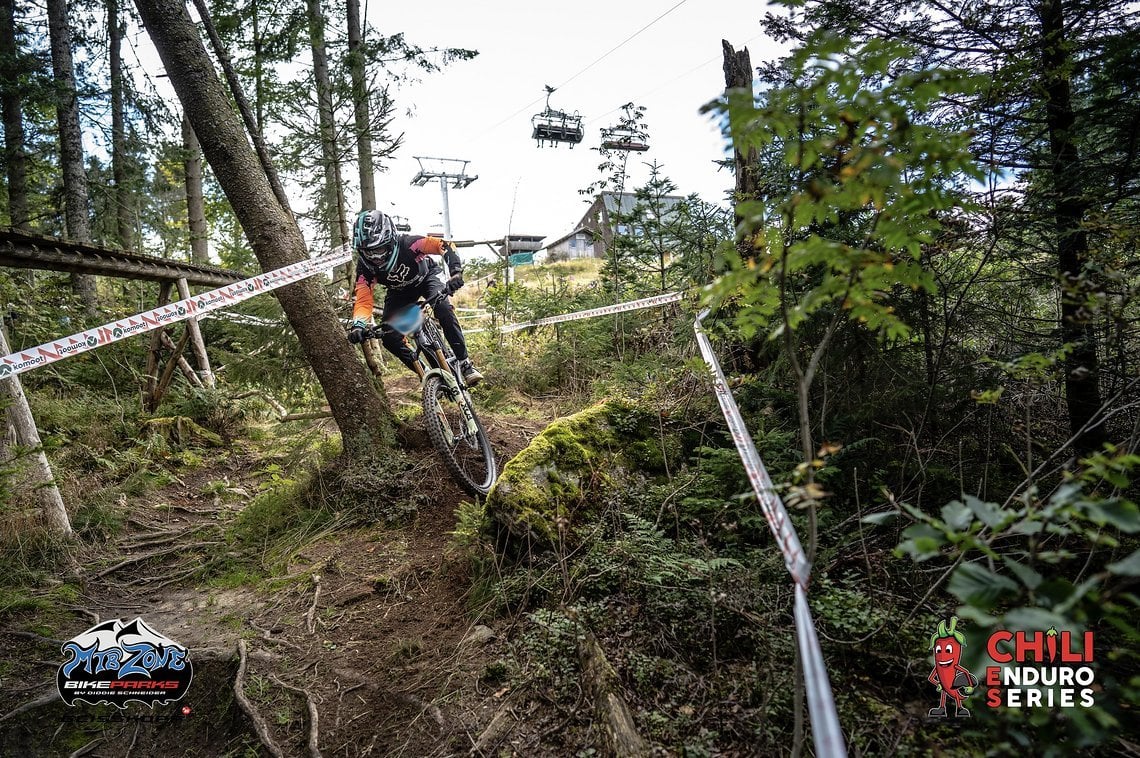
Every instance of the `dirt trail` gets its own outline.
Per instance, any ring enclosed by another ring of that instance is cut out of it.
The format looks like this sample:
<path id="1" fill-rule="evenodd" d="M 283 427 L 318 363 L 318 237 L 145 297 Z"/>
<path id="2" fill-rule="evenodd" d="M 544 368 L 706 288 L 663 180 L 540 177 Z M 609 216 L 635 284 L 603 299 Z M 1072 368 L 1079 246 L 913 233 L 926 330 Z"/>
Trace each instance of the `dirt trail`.
<path id="1" fill-rule="evenodd" d="M 368 526 L 332 531 L 307 544 L 292 556 L 286 576 L 229 588 L 198 584 L 195 575 L 204 562 L 226 551 L 225 528 L 256 492 L 257 460 L 251 455 L 228 456 L 223 468 L 200 469 L 150 497 L 161 509 L 130 502 L 129 530 L 107 546 L 83 556 L 86 585 L 71 614 L 75 619 L 57 625 L 78 634 L 95 620 L 141 617 L 154 628 L 190 649 L 196 678 L 178 709 L 188 705 L 192 713 L 166 725 L 132 722 L 91 724 L 46 735 L 41 724 L 71 720 L 78 711 L 107 712 L 85 706 L 69 709 L 58 702 L 0 723 L 0 754 L 69 755 L 84 738 L 90 756 L 156 753 L 167 755 L 214 755 L 256 745 L 267 755 L 270 741 L 285 755 L 310 755 L 313 734 L 322 755 L 450 755 L 470 752 L 497 713 L 508 713 L 508 693 L 480 681 L 502 642 L 494 629 L 478 625 L 469 617 L 471 583 L 465 562 L 448 550 L 457 506 L 467 497 L 452 483 L 430 449 L 408 451 L 416 468 L 435 476 L 439 484 L 408 526 L 390 529 Z M 0 712 L 5 713 L 39 692 L 30 679 L 55 673 L 45 665 L 59 656 L 58 646 L 28 636 L 4 639 L 11 652 L 46 659 L 35 675 L 5 676 L 0 687 Z M 544 426 L 536 420 L 490 418 L 488 426 L 502 462 L 514 454 Z M 254 736 L 253 720 L 234 703 L 238 639 L 244 639 L 247 653 L 242 689 L 265 724 L 263 737 Z M 414 381 L 390 383 L 394 403 L 414 403 Z M 203 494 L 205 483 L 228 481 L 227 491 Z M 26 692 L 13 687 L 13 681 L 26 680 Z M 136 704 L 128 713 L 149 712 Z"/>

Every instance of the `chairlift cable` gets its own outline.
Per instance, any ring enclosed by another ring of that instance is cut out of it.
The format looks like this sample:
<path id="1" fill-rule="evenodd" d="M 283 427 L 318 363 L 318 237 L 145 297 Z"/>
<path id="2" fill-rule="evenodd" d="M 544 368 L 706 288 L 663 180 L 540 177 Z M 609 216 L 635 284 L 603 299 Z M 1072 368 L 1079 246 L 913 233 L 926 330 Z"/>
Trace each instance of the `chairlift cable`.
<path id="1" fill-rule="evenodd" d="M 565 86 L 635 38 L 659 21 L 687 2 L 689 0 L 681 0 L 638 30 L 614 47 L 577 72 L 557 87 L 555 88 L 558 89 Z"/>
<path id="2" fill-rule="evenodd" d="M 677 81 L 716 61 L 722 60 L 722 55 L 718 54 L 667 81 L 662 83 L 650 90 L 632 98 L 631 102 L 637 103 L 646 97 L 656 93 Z M 622 109 L 623 105 L 619 105 L 602 114 L 583 121 L 584 125 L 596 123 L 602 119 Z M 756 40 L 766 36 L 766 34 L 759 34 L 743 43 L 745 46 Z"/>
<path id="3" fill-rule="evenodd" d="M 678 2 L 645 25 L 614 47 L 581 69 L 554 89 L 559 89 L 572 81 L 635 38 L 659 21 L 687 2 L 689 0 L 680 0 Z M 549 95 L 544 95 L 531 101 L 503 119 L 469 140 L 465 144 L 470 144 L 474 142 L 532 108 L 538 103 L 542 102 Z"/>

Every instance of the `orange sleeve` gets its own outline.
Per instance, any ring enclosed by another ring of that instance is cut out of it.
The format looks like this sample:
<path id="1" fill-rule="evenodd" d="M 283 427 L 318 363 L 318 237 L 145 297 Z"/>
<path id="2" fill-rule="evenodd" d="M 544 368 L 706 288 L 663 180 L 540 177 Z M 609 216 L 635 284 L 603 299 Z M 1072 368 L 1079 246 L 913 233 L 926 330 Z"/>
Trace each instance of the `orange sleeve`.
<path id="1" fill-rule="evenodd" d="M 359 275 L 357 279 L 355 287 L 355 297 L 352 320 L 369 321 L 372 317 L 372 313 L 374 305 L 373 286 L 366 281 L 363 275 Z"/>
<path id="2" fill-rule="evenodd" d="M 441 255 L 444 250 L 444 239 L 437 237 L 425 237 L 421 242 L 421 246 L 420 251 L 426 254 L 433 255 Z"/>

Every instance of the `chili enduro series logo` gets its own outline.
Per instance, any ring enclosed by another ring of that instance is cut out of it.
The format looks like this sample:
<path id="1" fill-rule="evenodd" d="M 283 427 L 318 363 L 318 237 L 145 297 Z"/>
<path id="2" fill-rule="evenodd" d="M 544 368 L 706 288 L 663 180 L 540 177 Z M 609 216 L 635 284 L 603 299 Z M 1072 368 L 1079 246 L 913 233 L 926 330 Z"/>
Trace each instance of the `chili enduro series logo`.
<path id="1" fill-rule="evenodd" d="M 1052 628 L 1035 631 L 997 630 L 988 637 L 985 650 L 990 662 L 985 668 L 983 682 L 986 688 L 984 703 L 987 707 L 1034 708 L 1061 708 L 1090 707 L 1094 705 L 1094 634 L 1090 630 L 1079 633 Z M 971 712 L 963 705 L 980 684 L 979 679 L 961 664 L 961 655 L 966 643 L 964 634 L 957 628 L 958 618 L 941 621 L 928 646 L 933 654 L 934 667 L 928 678 L 940 695 L 940 705 L 929 710 L 929 716 L 936 718 L 969 717 Z M 952 703 L 953 713 L 947 708 Z"/>
<path id="2" fill-rule="evenodd" d="M 193 672 L 188 649 L 151 628 L 140 617 L 128 623 L 118 619 L 99 624 L 85 631 L 63 645 L 62 650 L 66 660 L 57 673 L 57 686 L 62 699 L 69 706 L 81 701 L 94 705 L 108 703 L 123 708 L 133 700 L 152 706 L 177 701 L 184 696 L 192 680 Z"/>
<path id="3" fill-rule="evenodd" d="M 986 706 L 1069 708 L 1094 706 L 1095 672 L 1091 665 L 1094 659 L 1094 632 L 1075 633 L 1065 630 L 1059 632 L 1053 627 L 1043 631 L 998 631 L 991 634 L 987 642 L 987 655 L 996 665 L 986 666 L 985 681 L 987 688 Z"/>
<path id="4" fill-rule="evenodd" d="M 934 667 L 927 680 L 934 684 L 940 695 L 940 705 L 930 710 L 928 716 L 943 718 L 950 716 L 965 718 L 971 716 L 970 711 L 962 705 L 978 684 L 978 678 L 961 665 L 960 661 L 962 650 L 966 643 L 963 633 L 957 630 L 958 617 L 952 617 L 948 627 L 946 621 L 940 621 L 936 632 L 932 635 L 929 647 L 933 652 Z M 955 712 L 951 715 L 947 709 L 948 700 L 953 702 Z"/>

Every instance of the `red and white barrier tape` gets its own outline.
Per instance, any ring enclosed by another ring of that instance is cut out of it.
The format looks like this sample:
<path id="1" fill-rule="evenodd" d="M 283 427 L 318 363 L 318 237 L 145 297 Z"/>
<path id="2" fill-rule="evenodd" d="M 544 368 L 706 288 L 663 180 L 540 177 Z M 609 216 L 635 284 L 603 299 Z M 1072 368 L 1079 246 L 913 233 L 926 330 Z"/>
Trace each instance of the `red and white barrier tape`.
<path id="1" fill-rule="evenodd" d="M 700 351 L 714 378 L 714 390 L 746 472 L 758 501 L 795 584 L 795 616 L 797 641 L 803 668 L 816 755 L 846 757 L 846 750 L 827 673 L 807 600 L 806 589 L 810 573 L 810 566 L 786 509 L 774 488 L 726 382 L 722 369 L 702 328 L 702 321 L 710 311 L 705 310 L 695 319 L 694 328 Z"/>
<path id="2" fill-rule="evenodd" d="M 682 300 L 682 293 L 667 293 L 652 297 L 566 314 L 539 319 L 534 321 L 507 325 L 497 331 L 505 333 L 513 332 L 526 328 L 625 312 L 640 309 L 655 307 Z M 490 331 L 490 329 L 464 330 L 467 334 Z"/>
<path id="3" fill-rule="evenodd" d="M 786 566 L 796 583 L 806 587 L 810 571 L 810 567 L 797 535 L 791 524 L 787 511 L 778 495 L 761 460 L 732 395 L 728 388 L 723 372 L 707 337 L 702 331 L 701 322 L 707 313 L 707 309 L 699 315 L 694 324 L 697 342 L 703 358 L 713 372 L 715 393 L 760 506 L 784 558 Z"/>
<path id="4" fill-rule="evenodd" d="M 795 610 L 796 634 L 807 695 L 815 754 L 821 758 L 843 758 L 847 755 L 843 735 L 839 723 L 834 699 L 807 598 L 806 589 L 797 583 L 795 587 Z"/>
<path id="5" fill-rule="evenodd" d="M 0 378 L 7 378 L 139 334 L 145 333 L 176 322 L 224 308 L 327 270 L 352 260 L 351 249 L 346 245 L 330 253 L 283 267 L 185 299 L 31 348 L 0 357 Z"/>

